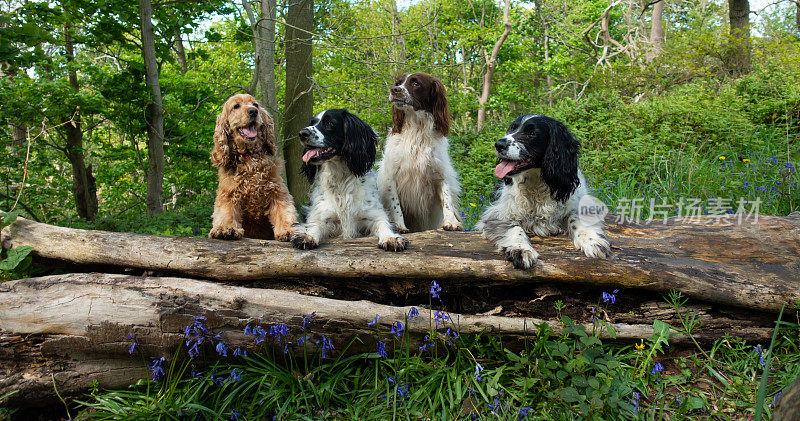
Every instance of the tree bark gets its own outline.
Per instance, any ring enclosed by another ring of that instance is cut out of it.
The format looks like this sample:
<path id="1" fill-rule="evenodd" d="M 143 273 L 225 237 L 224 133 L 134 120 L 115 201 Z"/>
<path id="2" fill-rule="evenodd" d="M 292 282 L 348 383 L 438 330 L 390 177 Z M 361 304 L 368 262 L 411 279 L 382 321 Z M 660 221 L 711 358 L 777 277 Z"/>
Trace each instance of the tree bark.
<path id="1" fill-rule="evenodd" d="M 570 239 L 565 237 L 533 238 L 533 246 L 540 254 L 540 260 L 532 271 L 516 270 L 479 233 L 434 231 L 409 234 L 409 251 L 395 254 L 378 249 L 372 237 L 348 241 L 336 240 L 309 251 L 295 250 L 287 243 L 251 240 L 229 241 L 79 230 L 42 224 L 20 218 L 2 232 L 5 246 L 33 246 L 36 259 L 46 259 L 48 268 L 60 261 L 73 262 L 81 270 L 122 270 L 130 268 L 225 281 L 258 281 L 270 285 L 283 284 L 288 279 L 313 280 L 324 287 L 336 289 L 355 281 L 358 286 L 349 292 L 351 299 L 378 299 L 394 302 L 414 294 L 425 295 L 432 278 L 464 290 L 486 288 L 501 289 L 507 294 L 524 295 L 536 286 L 550 284 L 587 288 L 622 289 L 660 294 L 675 290 L 697 300 L 764 312 L 777 313 L 783 305 L 793 306 L 800 299 L 800 213 L 789 217 L 760 216 L 756 223 L 715 222 L 713 217 L 699 218 L 702 225 L 686 224 L 672 219 L 647 225 L 615 225 L 609 217 L 608 233 L 614 252 L 610 259 L 588 259 L 575 250 Z"/>
<path id="2" fill-rule="evenodd" d="M 800 417 L 800 376 L 798 376 L 792 383 L 781 392 L 777 400 L 773 414 L 772 421 L 797 421 Z"/>
<path id="3" fill-rule="evenodd" d="M 65 151 L 72 168 L 73 181 L 72 185 L 73 195 L 79 216 L 87 220 L 93 220 L 98 212 L 98 200 L 93 176 L 91 172 L 91 166 L 86 167 L 81 126 L 80 110 L 77 105 L 70 115 L 65 118 L 63 127 L 66 133 L 66 147 Z M 65 24 L 64 29 L 65 52 L 68 64 L 74 62 L 74 48 L 71 35 L 71 24 Z M 80 90 L 76 69 L 68 70 L 70 86 L 76 92 Z"/>
<path id="4" fill-rule="evenodd" d="M 306 178 L 300 174 L 301 160 L 303 148 L 299 141 L 298 134 L 301 129 L 306 126 L 313 113 L 313 94 L 312 90 L 313 80 L 312 55 L 313 0 L 300 0 L 289 3 L 286 19 L 286 34 L 285 51 L 286 65 L 285 108 L 283 134 L 287 184 L 297 206 L 305 202 L 310 186 Z"/>
<path id="5" fill-rule="evenodd" d="M 665 0 L 660 0 L 653 5 L 650 39 L 651 47 L 646 60 L 651 61 L 657 57 L 663 51 L 664 33 L 664 29 L 663 14 L 665 6 Z"/>
<path id="6" fill-rule="evenodd" d="M 164 126 L 163 105 L 159 79 L 159 68 L 156 55 L 154 33 L 152 21 L 153 13 L 151 0 L 139 0 L 139 8 L 141 31 L 142 54 L 146 70 L 145 78 L 146 84 L 151 90 L 151 98 L 147 106 L 148 162 L 146 203 L 148 216 L 163 213 L 163 180 L 165 167 L 164 148 Z"/>
<path id="7" fill-rule="evenodd" d="M 0 397 L 12 390 L 18 391 L 0 404 L 11 406 L 38 405 L 55 401 L 53 380 L 61 394 L 70 397 L 85 391 L 94 380 L 103 388 L 122 388 L 148 375 L 144 363 L 151 357 L 172 357 L 184 339 L 184 329 L 197 316 L 204 316 L 206 326 L 232 350 L 239 347 L 252 351 L 260 349 L 242 330 L 248 325 L 265 327 L 284 322 L 291 330 L 282 343 L 266 342 L 277 349 L 301 355 L 302 349 L 294 345 L 303 333 L 313 336 L 306 344 L 312 354 L 320 336 L 324 334 L 332 340 L 338 352 L 357 353 L 374 352 L 377 339 L 396 345 L 389 333 L 389 326 L 397 320 L 405 324 L 411 350 L 416 350 L 432 327 L 433 312 L 418 305 L 419 316 L 411 320 L 405 320 L 412 307 L 377 304 L 369 301 L 345 301 L 301 294 L 289 291 L 228 286 L 192 279 L 83 273 L 59 275 L 5 282 L 0 287 Z M 551 320 L 534 317 L 506 317 L 448 312 L 450 319 L 434 329 L 442 339 L 449 327 L 461 335 L 485 332 L 502 336 L 504 346 L 510 349 L 523 349 L 525 339 L 543 323 L 558 333 L 563 328 L 556 315 Z M 714 323 L 703 316 L 703 324 L 693 337 L 701 343 L 709 343 L 728 334 L 735 327 L 737 335 L 751 341 L 768 341 L 772 328 L 747 323 L 707 328 Z M 615 330 L 613 338 L 605 329 L 598 329 L 598 335 L 607 340 L 634 342 L 653 334 L 652 318 L 665 316 L 656 312 L 631 324 L 614 322 L 615 313 L 609 305 L 608 314 L 600 314 Z M 216 358 L 212 345 L 208 343 L 195 363 L 202 366 Z M 689 337 L 678 334 L 669 339 L 672 345 L 689 344 Z M 302 330 L 303 316 L 315 313 L 308 330 Z M 381 316 L 378 326 L 368 327 L 376 314 Z M 575 321 L 594 332 L 592 322 Z M 130 350 L 134 334 L 137 344 L 131 356 Z M 185 358 L 185 348 L 179 356 Z M 443 285 L 445 294 L 450 287 Z"/>
<path id="8" fill-rule="evenodd" d="M 394 53 L 392 58 L 393 62 L 393 72 L 396 74 L 400 73 L 404 68 L 406 64 L 406 52 L 405 39 L 401 29 L 401 21 L 397 6 L 397 2 L 393 0 L 389 3 L 391 4 L 392 26 L 392 36 Z"/>
<path id="9" fill-rule="evenodd" d="M 176 58 L 181 68 L 181 71 L 184 75 L 188 70 L 188 65 L 184 45 L 182 39 L 182 35 L 181 28 L 176 28 L 175 31 L 174 46 L 174 50 L 176 54 Z"/>
<path id="10" fill-rule="evenodd" d="M 730 39 L 730 43 L 728 47 L 728 63 L 729 71 L 732 75 L 737 76 L 750 72 L 752 66 L 751 61 L 750 23 L 749 19 L 750 7 L 748 0 L 729 0 Z"/>
<path id="11" fill-rule="evenodd" d="M 10 127 L 12 132 L 12 146 L 17 147 L 21 146 L 26 144 L 27 138 L 27 125 L 24 123 L 10 123 Z"/>
<path id="12" fill-rule="evenodd" d="M 479 132 L 482 128 L 486 119 L 486 102 L 489 100 L 493 75 L 497 63 L 497 59 L 500 49 L 511 31 L 512 27 L 509 16 L 510 10 L 510 0 L 504 0 L 503 24 L 504 28 L 502 33 L 498 40 L 496 41 L 490 54 L 484 52 L 485 57 L 486 71 L 483 78 L 482 91 L 478 100 L 479 106 L 477 121 L 477 129 Z"/>

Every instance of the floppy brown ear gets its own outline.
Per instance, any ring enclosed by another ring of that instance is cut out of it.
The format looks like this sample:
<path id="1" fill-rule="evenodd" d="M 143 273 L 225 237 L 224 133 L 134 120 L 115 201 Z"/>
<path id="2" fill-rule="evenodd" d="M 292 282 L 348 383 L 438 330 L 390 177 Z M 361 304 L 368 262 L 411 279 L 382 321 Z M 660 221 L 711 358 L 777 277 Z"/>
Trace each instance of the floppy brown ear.
<path id="1" fill-rule="evenodd" d="M 435 129 L 444 136 L 449 135 L 450 125 L 450 114 L 444 85 L 437 79 L 435 79 L 432 88 L 432 94 L 433 104 L 431 112 L 432 112 L 434 119 Z"/>
<path id="2" fill-rule="evenodd" d="M 220 168 L 228 166 L 232 163 L 229 138 L 230 134 L 230 129 L 228 126 L 227 115 L 223 109 L 223 112 L 218 115 L 216 121 L 216 125 L 213 137 L 214 142 L 214 146 L 211 153 L 211 160 L 214 167 Z"/>
<path id="3" fill-rule="evenodd" d="M 393 122 L 393 126 L 391 132 L 392 134 L 396 134 L 401 132 L 402 130 L 405 118 L 405 113 L 401 110 L 394 106 L 393 105 L 392 112 Z"/>
<path id="4" fill-rule="evenodd" d="M 262 142 L 262 147 L 265 152 L 270 155 L 275 155 L 276 151 L 274 129 L 274 121 L 267 111 L 263 108 L 259 108 L 263 124 L 261 126 L 259 130 L 259 137 Z"/>

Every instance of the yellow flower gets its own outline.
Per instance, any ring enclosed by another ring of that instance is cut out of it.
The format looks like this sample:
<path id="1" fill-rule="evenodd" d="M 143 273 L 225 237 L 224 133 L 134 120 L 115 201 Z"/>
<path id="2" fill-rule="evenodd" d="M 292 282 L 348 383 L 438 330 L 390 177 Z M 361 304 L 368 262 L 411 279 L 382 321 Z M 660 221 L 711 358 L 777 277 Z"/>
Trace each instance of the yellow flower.
<path id="1" fill-rule="evenodd" d="M 750 159 L 745 158 L 746 159 L 741 160 L 745 163 L 750 163 Z"/>
<path id="2" fill-rule="evenodd" d="M 641 351 L 645 349 L 645 346 L 642 339 L 640 343 L 639 344 L 635 344 L 635 349 L 639 351 Z"/>
<path id="3" fill-rule="evenodd" d="M 719 160 L 723 161 L 727 158 L 725 156 L 719 156 Z"/>
<path id="4" fill-rule="evenodd" d="M 476 207 L 476 204 L 472 203 L 469 203 L 470 206 L 475 207 Z"/>

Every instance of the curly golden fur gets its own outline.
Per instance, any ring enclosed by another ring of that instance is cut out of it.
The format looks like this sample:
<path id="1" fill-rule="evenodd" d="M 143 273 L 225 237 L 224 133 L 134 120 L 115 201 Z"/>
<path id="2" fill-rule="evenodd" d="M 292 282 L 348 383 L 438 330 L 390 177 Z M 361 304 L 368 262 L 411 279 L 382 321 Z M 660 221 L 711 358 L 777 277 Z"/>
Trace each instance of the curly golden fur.
<path id="1" fill-rule="evenodd" d="M 275 154 L 274 122 L 264 108 L 260 106 L 252 96 L 238 93 L 227 100 L 217 118 L 211 159 L 213 166 L 218 168 L 219 185 L 216 194 L 212 226 L 208 237 L 222 239 L 237 239 L 243 237 L 288 241 L 294 232 L 293 225 L 297 224 L 298 218 L 292 197 L 282 179 L 280 171 L 282 167 L 280 160 Z"/>

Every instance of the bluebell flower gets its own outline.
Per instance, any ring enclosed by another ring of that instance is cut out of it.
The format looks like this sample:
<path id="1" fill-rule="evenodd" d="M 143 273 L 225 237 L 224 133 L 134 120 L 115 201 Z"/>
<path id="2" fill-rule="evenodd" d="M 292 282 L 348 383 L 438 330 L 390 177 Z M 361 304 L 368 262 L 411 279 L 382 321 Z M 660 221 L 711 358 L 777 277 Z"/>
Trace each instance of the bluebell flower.
<path id="1" fill-rule="evenodd" d="M 674 399 L 675 403 L 680 407 L 682 405 L 682 401 L 679 399 L 683 396 L 682 395 L 678 395 L 674 397 Z"/>
<path id="2" fill-rule="evenodd" d="M 431 283 L 430 294 L 433 298 L 435 298 L 439 299 L 440 298 L 438 294 L 441 290 L 441 288 L 435 280 Z"/>
<path id="3" fill-rule="evenodd" d="M 303 330 L 306 330 L 310 324 L 312 318 L 316 317 L 316 312 L 313 312 L 309 315 L 303 315 L 302 318 L 303 318 L 302 327 Z"/>
<path id="4" fill-rule="evenodd" d="M 414 318 L 418 316 L 419 312 L 416 307 L 412 307 L 408 315 L 408 320 L 412 320 Z"/>
<path id="5" fill-rule="evenodd" d="M 447 342 L 452 346 L 455 342 L 460 336 L 456 331 L 451 329 L 452 328 L 447 328 L 446 332 L 445 333 L 445 337 L 447 338 Z"/>
<path id="6" fill-rule="evenodd" d="M 276 342 L 280 342 L 283 336 L 287 335 L 291 329 L 286 325 L 281 323 L 270 327 L 269 334 L 275 338 Z"/>
<path id="7" fill-rule="evenodd" d="M 487 404 L 487 406 L 491 411 L 496 412 L 500 410 L 503 410 L 508 408 L 509 404 L 503 405 L 501 405 L 501 398 L 503 394 L 503 390 L 500 390 L 497 395 L 494 396 L 494 404 Z"/>
<path id="8" fill-rule="evenodd" d="M 633 404 L 633 410 L 638 413 L 639 407 L 639 403 L 640 395 L 639 393 L 634 391 L 632 394 L 633 398 L 628 400 Z"/>
<path id="9" fill-rule="evenodd" d="M 229 378 L 233 381 L 237 381 L 235 382 L 241 381 L 241 376 L 242 372 L 237 368 L 234 368 L 231 372 L 229 376 Z"/>
<path id="10" fill-rule="evenodd" d="M 327 336 L 323 335 L 322 338 L 321 343 L 322 341 L 321 355 L 322 359 L 327 358 L 327 352 L 335 349 L 335 348 L 331 340 Z"/>
<path id="11" fill-rule="evenodd" d="M 203 375 L 202 371 L 200 371 L 196 370 L 194 366 L 192 366 L 190 374 L 191 377 L 194 378 L 202 377 Z"/>
<path id="12" fill-rule="evenodd" d="M 227 357 L 228 352 L 228 348 L 224 342 L 220 341 L 216 346 L 215 349 L 218 354 L 223 357 Z"/>
<path id="13" fill-rule="evenodd" d="M 519 410 L 518 417 L 518 421 L 520 421 L 526 418 L 532 410 L 532 408 L 528 407 L 520 407 Z"/>
<path id="14" fill-rule="evenodd" d="M 217 384 L 219 385 L 223 383 L 223 378 L 221 377 L 216 377 L 217 373 L 217 372 L 216 368 L 210 375 L 210 377 L 209 377 L 213 384 Z"/>
<path id="15" fill-rule="evenodd" d="M 243 350 L 239 347 L 238 347 L 234 350 L 233 355 L 236 356 L 240 356 L 247 357 L 248 355 L 247 351 L 245 350 Z"/>
<path id="16" fill-rule="evenodd" d="M 615 304 L 616 300 L 616 295 L 619 291 L 618 289 L 614 289 L 612 293 L 602 292 L 602 298 L 603 302 L 611 302 L 611 304 Z"/>
<path id="17" fill-rule="evenodd" d="M 436 312 L 435 310 L 434 318 L 436 325 L 437 329 L 440 325 L 440 322 L 443 322 L 449 320 L 449 316 L 443 312 L 441 312 L 437 310 Z"/>
<path id="18" fill-rule="evenodd" d="M 148 367 L 150 371 L 152 380 L 155 382 L 162 376 L 166 373 L 163 371 L 162 365 L 165 361 L 165 357 L 155 358 L 151 356 L 152 363 Z"/>
<path id="19" fill-rule="evenodd" d="M 387 356 L 386 347 L 386 343 L 385 343 L 381 341 L 377 341 L 376 353 L 384 359 L 386 359 L 388 355 Z"/>
<path id="20" fill-rule="evenodd" d="M 306 334 L 302 334 L 298 339 L 297 345 L 300 346 L 301 346 L 310 339 L 311 339 L 311 335 Z"/>
<path id="21" fill-rule="evenodd" d="M 482 380 L 481 374 L 484 369 L 482 365 L 478 363 L 476 363 L 475 372 L 475 377 L 477 382 L 481 382 Z"/>
<path id="22" fill-rule="evenodd" d="M 233 421 L 238 420 L 243 416 L 235 409 L 233 409 L 232 408 L 230 417 L 229 419 Z"/>
<path id="23" fill-rule="evenodd" d="M 132 340 L 132 343 L 129 349 L 129 354 L 132 354 L 137 344 L 137 334 L 132 334 L 134 335 L 129 335 L 125 338 L 128 340 Z"/>
<path id="24" fill-rule="evenodd" d="M 655 375 L 656 374 L 664 370 L 664 368 L 660 362 L 656 362 L 652 370 L 651 369 L 651 374 Z"/>
<path id="25" fill-rule="evenodd" d="M 763 357 L 763 350 L 760 344 L 758 345 L 753 347 L 755 352 L 757 353 L 760 361 L 760 365 L 763 367 L 765 367 L 765 361 Z"/>
<path id="26" fill-rule="evenodd" d="M 404 327 L 403 323 L 399 321 L 396 321 L 396 322 L 392 324 L 390 333 L 394 334 L 398 339 L 402 336 L 402 332 L 405 330 Z"/>
<path id="27" fill-rule="evenodd" d="M 372 322 L 368 322 L 367 324 L 368 326 L 372 326 L 376 325 L 381 318 L 380 315 L 376 314 L 375 317 Z"/>
<path id="28" fill-rule="evenodd" d="M 429 338 L 429 334 L 424 336 L 424 341 L 423 345 L 419 347 L 419 351 L 424 351 L 430 348 L 434 348 L 436 344 L 431 343 Z"/>

